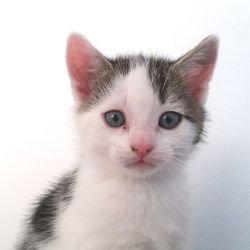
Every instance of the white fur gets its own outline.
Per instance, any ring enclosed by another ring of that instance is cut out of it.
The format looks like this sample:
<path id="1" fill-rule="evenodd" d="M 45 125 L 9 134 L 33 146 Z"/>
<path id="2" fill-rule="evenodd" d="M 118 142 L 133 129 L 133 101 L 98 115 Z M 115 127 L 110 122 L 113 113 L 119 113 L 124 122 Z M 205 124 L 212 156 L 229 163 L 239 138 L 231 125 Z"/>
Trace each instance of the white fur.
<path id="1" fill-rule="evenodd" d="M 125 77 L 117 77 L 116 88 L 98 105 L 89 111 L 78 114 L 76 118 L 79 130 L 83 156 L 72 200 L 68 207 L 60 214 L 56 228 L 57 236 L 55 240 L 40 248 L 44 250 L 171 250 L 183 250 L 187 231 L 188 205 L 186 193 L 187 189 L 183 163 L 193 149 L 192 142 L 195 136 L 195 129 L 191 123 L 184 119 L 178 127 L 172 130 L 165 130 L 158 127 L 158 121 L 161 114 L 166 111 L 174 111 L 182 113 L 183 109 L 181 103 L 174 104 L 169 102 L 162 105 L 153 91 L 144 66 L 137 66 Z M 130 142 L 142 128 L 153 139 L 155 147 L 147 157 L 150 162 L 155 162 L 156 168 L 141 170 L 126 167 L 127 163 L 134 160 L 136 156 L 130 148 Z M 124 112 L 128 125 L 128 129 L 114 128 L 108 127 L 103 120 L 101 114 L 111 109 L 117 109 Z"/>

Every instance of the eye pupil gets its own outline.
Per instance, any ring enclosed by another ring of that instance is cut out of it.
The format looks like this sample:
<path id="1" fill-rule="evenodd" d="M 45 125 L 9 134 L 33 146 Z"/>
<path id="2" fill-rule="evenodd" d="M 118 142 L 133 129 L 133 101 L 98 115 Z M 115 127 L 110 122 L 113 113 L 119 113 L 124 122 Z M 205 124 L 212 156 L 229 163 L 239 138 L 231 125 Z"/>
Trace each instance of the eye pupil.
<path id="1" fill-rule="evenodd" d="M 112 118 L 115 123 L 117 123 L 119 120 L 119 118 L 117 114 L 114 114 Z"/>
<path id="2" fill-rule="evenodd" d="M 166 123 L 171 123 L 172 121 L 171 117 L 168 115 L 167 115 L 165 119 Z"/>
<path id="3" fill-rule="evenodd" d="M 181 114 L 174 112 L 166 112 L 162 114 L 159 120 L 159 126 L 165 129 L 172 129 L 176 127 L 180 122 L 182 117 Z"/>

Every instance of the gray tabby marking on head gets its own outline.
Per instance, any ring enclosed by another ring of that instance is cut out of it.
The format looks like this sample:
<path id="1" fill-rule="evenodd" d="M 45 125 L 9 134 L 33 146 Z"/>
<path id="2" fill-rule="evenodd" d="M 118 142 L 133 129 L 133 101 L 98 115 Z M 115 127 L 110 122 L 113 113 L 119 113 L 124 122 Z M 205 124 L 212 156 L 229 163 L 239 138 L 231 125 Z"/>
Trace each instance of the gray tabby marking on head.
<path id="1" fill-rule="evenodd" d="M 90 81 L 90 85 L 92 86 L 92 90 L 87 104 L 83 104 L 79 110 L 82 111 L 89 109 L 93 106 L 100 102 L 109 92 L 112 88 L 116 77 L 129 75 L 130 70 L 139 65 L 145 64 L 147 59 L 142 55 L 127 55 L 123 56 L 118 56 L 115 58 L 109 58 L 105 57 L 105 59 L 102 58 L 102 64 L 98 70 L 92 77 Z"/>

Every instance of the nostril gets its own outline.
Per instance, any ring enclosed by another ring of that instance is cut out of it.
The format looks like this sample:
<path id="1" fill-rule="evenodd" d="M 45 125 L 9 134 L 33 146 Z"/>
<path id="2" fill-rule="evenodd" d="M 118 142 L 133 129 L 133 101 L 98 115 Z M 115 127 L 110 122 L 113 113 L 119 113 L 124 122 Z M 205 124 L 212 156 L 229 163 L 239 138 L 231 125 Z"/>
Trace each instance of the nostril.
<path id="1" fill-rule="evenodd" d="M 151 152 L 153 148 L 151 147 L 147 149 L 146 148 L 146 153 L 150 153 Z"/>
<path id="2" fill-rule="evenodd" d="M 138 149 L 136 147 L 132 146 L 131 147 L 132 151 L 134 152 L 138 152 Z"/>

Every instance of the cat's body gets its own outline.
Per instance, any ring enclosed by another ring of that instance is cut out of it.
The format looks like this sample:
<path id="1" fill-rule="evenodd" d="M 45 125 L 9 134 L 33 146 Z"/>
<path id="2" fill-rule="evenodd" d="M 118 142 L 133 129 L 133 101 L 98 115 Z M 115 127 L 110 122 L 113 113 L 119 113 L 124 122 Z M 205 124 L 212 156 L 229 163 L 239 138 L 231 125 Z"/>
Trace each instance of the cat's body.
<path id="1" fill-rule="evenodd" d="M 101 249 L 105 250 L 114 249 L 148 250 L 169 249 L 182 249 L 187 230 L 187 221 L 186 191 L 185 180 L 181 177 L 177 180 L 167 183 L 165 179 L 161 177 L 150 180 L 150 185 L 144 180 L 119 179 L 107 180 L 107 176 L 96 176 L 92 172 L 91 178 L 87 175 L 82 178 L 84 182 L 78 182 L 75 187 L 74 191 L 67 187 L 68 194 L 72 192 L 71 196 L 75 198 L 70 201 L 62 199 L 62 193 L 59 191 L 61 202 L 60 207 L 55 207 L 53 203 L 49 209 L 49 213 L 55 213 L 54 216 L 46 219 L 54 221 L 57 220 L 55 229 L 48 220 L 45 231 L 44 227 L 38 228 L 35 234 L 31 233 L 26 240 L 28 243 L 23 249 L 63 250 L 78 249 Z M 34 247 L 30 243 L 40 237 L 48 237 L 49 230 L 54 231 L 49 237 L 56 238 L 48 244 L 41 240 L 41 243 L 35 242 Z M 45 224 L 45 219 L 47 215 L 41 212 L 42 214 L 37 213 L 33 220 L 37 225 Z M 64 193 L 65 197 L 68 195 Z"/>
<path id="2" fill-rule="evenodd" d="M 208 81 L 211 76 L 216 57 L 217 45 L 216 39 L 210 37 L 205 40 L 191 52 L 176 61 L 171 61 L 159 58 L 141 56 L 123 57 L 112 60 L 105 58 L 90 45 L 88 41 L 77 35 L 72 35 L 69 40 L 67 56 L 69 72 L 77 105 L 76 119 L 81 143 L 82 157 L 78 168 L 64 177 L 41 199 L 29 221 L 24 238 L 18 246 L 18 250 L 180 250 L 184 250 L 188 227 L 188 190 L 185 174 L 185 161 L 193 150 L 194 146 L 201 138 L 205 116 L 203 103 Z"/>

